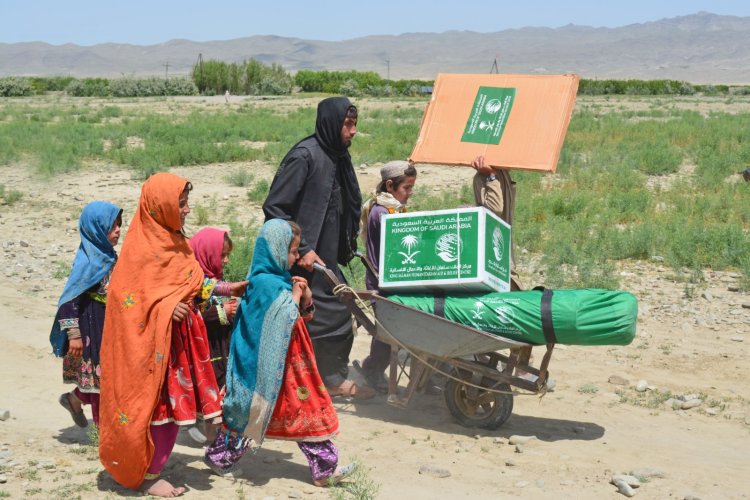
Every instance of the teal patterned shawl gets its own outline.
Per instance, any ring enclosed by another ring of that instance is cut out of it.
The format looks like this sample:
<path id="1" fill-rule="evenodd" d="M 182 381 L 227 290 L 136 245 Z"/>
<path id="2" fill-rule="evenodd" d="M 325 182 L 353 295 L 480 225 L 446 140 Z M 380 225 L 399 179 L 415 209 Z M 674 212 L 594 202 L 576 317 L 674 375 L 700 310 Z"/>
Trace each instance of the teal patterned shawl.
<path id="1" fill-rule="evenodd" d="M 248 276 L 249 284 L 239 306 L 232 334 L 227 376 L 227 391 L 224 401 L 224 419 L 230 431 L 241 433 L 253 440 L 255 446 L 259 446 L 262 442 L 277 400 L 283 378 L 286 356 L 293 326 L 298 316 L 298 308 L 292 299 L 291 277 L 288 266 L 288 252 L 292 237 L 291 227 L 285 220 L 271 219 L 263 225 L 257 238 L 250 272 Z"/>

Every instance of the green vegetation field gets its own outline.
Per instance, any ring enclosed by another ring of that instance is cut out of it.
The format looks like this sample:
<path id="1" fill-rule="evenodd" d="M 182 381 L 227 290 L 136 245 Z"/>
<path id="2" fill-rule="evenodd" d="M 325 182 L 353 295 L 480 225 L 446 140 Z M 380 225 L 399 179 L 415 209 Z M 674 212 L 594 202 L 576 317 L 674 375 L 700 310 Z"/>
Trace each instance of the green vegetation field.
<path id="1" fill-rule="evenodd" d="M 618 286 L 618 259 L 660 260 L 688 282 L 702 279 L 705 268 L 736 270 L 744 275 L 744 288 L 750 287 L 750 186 L 736 173 L 750 165 L 750 96 L 710 98 L 694 96 L 579 98 L 555 175 L 521 172 L 514 173 L 518 188 L 514 235 L 519 263 L 540 258 L 547 286 Z M 141 178 L 168 167 L 255 160 L 276 164 L 293 143 L 311 132 L 316 98 L 283 97 L 272 101 L 248 100 L 236 107 L 201 105 L 201 98 L 112 100 L 50 97 L 0 99 L 0 165 L 35 169 L 42 177 L 84 167 L 92 160 L 113 162 L 135 169 Z M 415 139 L 426 100 L 418 98 L 360 100 L 360 134 L 352 149 L 355 165 L 408 157 Z M 427 189 L 418 189 L 412 203 L 416 209 L 444 208 L 472 202 L 468 186 L 458 186 L 437 196 Z M 252 199 L 258 199 L 258 185 L 247 186 Z M 260 148 L 246 147 L 246 141 L 266 144 Z M 137 138 L 142 147 L 132 147 L 132 138 Z M 0 197 L 11 197 L 3 188 Z M 13 192 L 14 201 L 24 194 Z"/>

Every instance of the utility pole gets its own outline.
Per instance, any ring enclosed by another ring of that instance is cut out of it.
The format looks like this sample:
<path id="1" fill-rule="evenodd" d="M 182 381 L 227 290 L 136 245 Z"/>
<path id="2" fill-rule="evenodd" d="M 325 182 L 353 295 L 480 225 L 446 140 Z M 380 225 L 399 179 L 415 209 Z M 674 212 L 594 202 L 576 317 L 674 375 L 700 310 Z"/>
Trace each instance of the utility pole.
<path id="1" fill-rule="evenodd" d="M 168 61 L 163 65 L 165 68 L 165 79 L 168 79 L 168 73 L 169 63 Z"/>
<path id="2" fill-rule="evenodd" d="M 203 62 L 202 53 L 199 53 L 198 57 L 200 80 L 199 90 L 202 95 L 203 92 L 205 87 L 204 83 L 203 66 Z"/>
<path id="3" fill-rule="evenodd" d="M 496 73 L 495 74 L 499 73 L 499 70 L 497 62 L 497 57 L 495 57 L 490 72 L 490 74 Z"/>
<path id="4" fill-rule="evenodd" d="M 385 61 L 387 66 L 387 81 L 390 81 L 390 59 L 386 59 Z"/>

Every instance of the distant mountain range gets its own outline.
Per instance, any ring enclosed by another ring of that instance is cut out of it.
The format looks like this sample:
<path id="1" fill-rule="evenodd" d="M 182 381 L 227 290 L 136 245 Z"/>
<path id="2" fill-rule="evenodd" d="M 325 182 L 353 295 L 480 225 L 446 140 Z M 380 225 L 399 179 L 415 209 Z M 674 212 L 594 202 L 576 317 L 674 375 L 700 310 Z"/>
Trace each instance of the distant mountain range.
<path id="1" fill-rule="evenodd" d="M 487 33 L 452 31 L 441 33 L 410 33 L 394 36 L 369 36 L 336 42 L 308 40 L 275 36 L 255 36 L 223 41 L 195 42 L 180 39 L 147 46 L 111 43 L 83 46 L 73 44 L 55 45 L 40 42 L 0 44 L 0 75 L 36 76 L 65 75 L 80 77 L 96 76 L 111 77 L 126 75 L 187 75 L 200 56 L 235 63 L 251 57 L 267 63 L 277 62 L 292 72 L 302 69 L 370 70 L 393 79 L 417 78 L 433 79 L 438 72 L 471 73 L 489 73 L 496 59 L 500 73 L 576 73 L 585 78 L 677 79 L 697 83 L 750 83 L 750 17 L 722 16 L 704 12 L 695 14 L 614 28 L 600 28 L 572 25 L 555 28 L 532 27 Z"/>

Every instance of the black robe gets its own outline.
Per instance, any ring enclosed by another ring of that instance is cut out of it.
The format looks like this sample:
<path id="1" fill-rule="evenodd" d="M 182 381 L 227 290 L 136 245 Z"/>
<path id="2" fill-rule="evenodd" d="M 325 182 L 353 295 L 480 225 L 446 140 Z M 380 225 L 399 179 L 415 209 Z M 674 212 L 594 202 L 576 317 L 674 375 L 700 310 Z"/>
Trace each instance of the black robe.
<path id="1" fill-rule="evenodd" d="M 266 220 L 277 218 L 296 221 L 302 230 L 299 252 L 303 256 L 313 249 L 342 282 L 346 281 L 338 265 L 347 263 L 356 247 L 356 239 L 359 229 L 359 216 L 361 204 L 361 195 L 348 151 L 341 143 L 340 136 L 347 110 L 350 104 L 347 98 L 331 98 L 322 101 L 318 108 L 318 118 L 316 124 L 316 133 L 297 143 L 284 158 L 272 182 L 269 193 L 263 205 Z M 316 309 L 314 319 L 307 324 L 311 339 L 352 334 L 351 315 L 347 308 L 339 302 L 321 274 L 317 272 L 310 273 L 295 265 L 291 273 L 307 278 L 310 284 Z"/>

